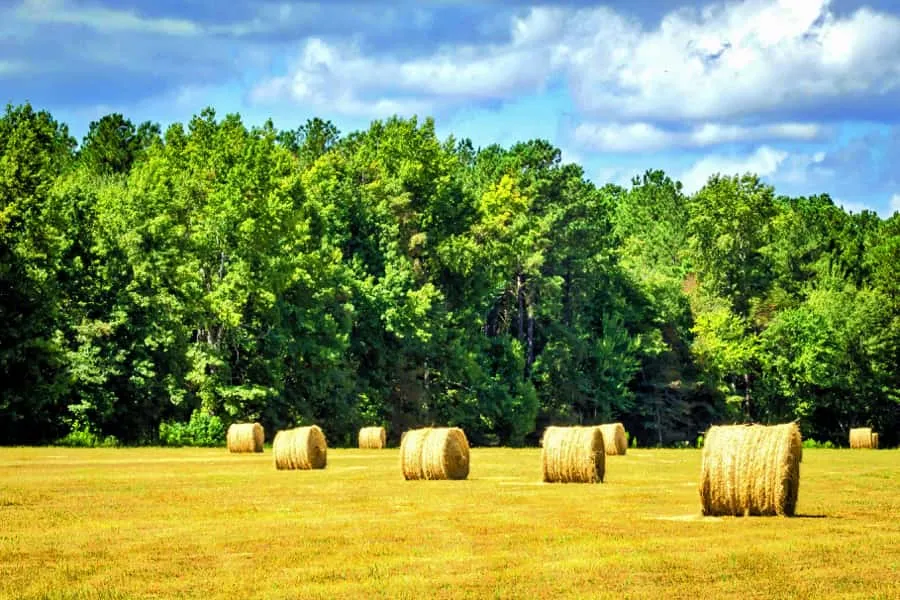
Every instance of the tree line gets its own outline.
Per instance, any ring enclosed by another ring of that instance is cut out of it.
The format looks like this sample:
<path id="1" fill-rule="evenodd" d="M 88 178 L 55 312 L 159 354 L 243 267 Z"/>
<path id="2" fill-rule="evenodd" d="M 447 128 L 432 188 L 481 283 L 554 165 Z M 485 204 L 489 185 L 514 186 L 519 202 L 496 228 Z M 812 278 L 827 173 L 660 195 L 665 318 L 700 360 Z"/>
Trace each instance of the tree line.
<path id="1" fill-rule="evenodd" d="M 848 214 L 826 195 L 785 198 L 753 174 L 715 175 L 694 195 L 660 170 L 649 169 L 626 186 L 592 184 L 578 165 L 562 163 L 559 149 L 543 140 L 475 148 L 468 139 L 438 139 L 432 120 L 393 118 L 373 122 L 367 130 L 342 134 L 331 122 L 314 117 L 295 130 L 245 126 L 237 114 L 218 118 L 212 108 L 165 129 L 112 114 L 92 123 L 80 145 L 50 113 L 25 105 L 7 105 L 0 130 L 0 443 L 49 443 L 67 435 L 110 436 L 125 444 L 160 443 L 160 430 L 212 416 L 224 424 L 257 419 L 269 430 L 317 422 L 334 445 L 351 444 L 360 425 L 385 424 L 394 442 L 407 427 L 433 424 L 462 426 L 474 444 L 534 445 L 546 424 L 622 422 L 641 445 L 693 444 L 710 423 L 799 421 L 805 437 L 844 443 L 850 426 L 873 425 L 887 442 L 896 445 L 900 408 L 900 215 Z"/>

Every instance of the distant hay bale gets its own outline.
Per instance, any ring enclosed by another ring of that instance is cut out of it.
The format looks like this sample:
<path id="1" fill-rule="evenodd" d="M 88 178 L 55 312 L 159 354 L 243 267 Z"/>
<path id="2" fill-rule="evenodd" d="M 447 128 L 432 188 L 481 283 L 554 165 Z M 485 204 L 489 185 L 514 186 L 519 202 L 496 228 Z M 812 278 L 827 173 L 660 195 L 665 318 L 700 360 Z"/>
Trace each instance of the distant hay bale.
<path id="1" fill-rule="evenodd" d="M 258 423 L 237 423 L 230 425 L 227 431 L 226 439 L 227 449 L 232 453 L 260 453 L 264 451 L 264 428 Z"/>
<path id="2" fill-rule="evenodd" d="M 309 469 L 324 469 L 327 461 L 327 446 L 325 437 L 321 429 L 315 425 L 278 431 L 274 439 L 272 447 L 276 470 Z"/>
<path id="3" fill-rule="evenodd" d="M 850 447 L 854 449 L 868 449 L 878 447 L 875 445 L 877 437 L 873 438 L 873 436 L 877 436 L 877 434 L 873 434 L 872 429 L 867 427 L 862 428 L 851 428 L 849 435 L 849 439 Z"/>
<path id="4" fill-rule="evenodd" d="M 872 448 L 874 449 L 878 449 L 879 447 L 879 434 L 873 432 L 871 435 L 872 444 Z"/>
<path id="5" fill-rule="evenodd" d="M 754 425 L 712 426 L 705 435 L 699 488 L 703 515 L 710 516 L 768 516 L 775 515 L 790 516 L 794 514 L 798 497 L 802 448 L 802 438 L 796 422 L 774 426 Z"/>
<path id="6" fill-rule="evenodd" d="M 623 424 L 617 423 L 606 424 L 600 425 L 605 444 L 605 451 L 607 455 L 625 455 L 627 450 L 628 445 L 626 433 Z"/>
<path id="7" fill-rule="evenodd" d="M 462 429 L 454 427 L 448 428 L 428 428 L 408 430 L 402 437 L 400 452 L 401 458 L 401 470 L 406 480 L 439 480 L 443 479 L 456 480 L 467 479 L 469 472 L 469 456 L 470 450 L 468 441 Z"/>
<path id="8" fill-rule="evenodd" d="M 542 440 L 542 459 L 543 481 L 550 483 L 567 483 L 571 482 L 586 483 L 603 482 L 605 474 L 605 448 L 603 432 L 599 426 L 579 426 L 565 427 L 551 426 L 546 428 Z"/>
<path id="9" fill-rule="evenodd" d="M 386 431 L 384 427 L 376 426 L 371 427 L 364 427 L 360 429 L 358 436 L 358 447 L 361 449 L 382 449 L 386 447 Z"/>

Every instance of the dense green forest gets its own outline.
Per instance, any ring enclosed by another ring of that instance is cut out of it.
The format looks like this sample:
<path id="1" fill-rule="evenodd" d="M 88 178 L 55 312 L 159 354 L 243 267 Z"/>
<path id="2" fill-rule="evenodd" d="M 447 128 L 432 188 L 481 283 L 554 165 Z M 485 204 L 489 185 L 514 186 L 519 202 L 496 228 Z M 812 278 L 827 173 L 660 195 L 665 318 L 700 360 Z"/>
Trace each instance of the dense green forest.
<path id="1" fill-rule="evenodd" d="M 167 129 L 112 114 L 95 121 L 80 145 L 52 115 L 26 104 L 6 107 L 0 128 L 0 444 L 45 443 L 72 436 L 131 444 L 160 443 L 160 434 L 179 424 L 260 420 L 271 438 L 277 428 L 315 422 L 327 432 L 330 445 L 350 444 L 361 425 L 384 424 L 394 442 L 406 427 L 431 424 L 463 426 L 472 444 L 534 444 L 546 424 L 622 422 L 641 445 L 692 445 L 710 423 L 799 421 L 805 437 L 845 444 L 849 427 L 873 425 L 889 445 L 900 442 L 900 212 L 885 220 L 870 212 L 847 214 L 826 195 L 785 198 L 752 174 L 714 176 L 693 196 L 660 170 L 648 170 L 628 187 L 592 185 L 578 165 L 561 163 L 560 151 L 544 140 L 475 149 L 469 140 L 437 138 L 432 120 L 394 118 L 373 122 L 368 130 L 344 134 L 328 121 L 312 118 L 296 130 L 246 126 L 236 114 L 218 118 L 212 109 Z"/>

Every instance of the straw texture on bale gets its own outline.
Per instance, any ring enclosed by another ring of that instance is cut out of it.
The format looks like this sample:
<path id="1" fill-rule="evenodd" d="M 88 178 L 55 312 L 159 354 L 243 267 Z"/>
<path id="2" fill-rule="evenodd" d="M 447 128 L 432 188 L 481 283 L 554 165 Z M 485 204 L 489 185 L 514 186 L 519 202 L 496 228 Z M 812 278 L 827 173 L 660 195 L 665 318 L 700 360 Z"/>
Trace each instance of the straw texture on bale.
<path id="1" fill-rule="evenodd" d="M 227 449 L 232 453 L 260 453 L 264 451 L 264 428 L 258 423 L 236 423 L 229 426 L 226 436 Z"/>
<path id="2" fill-rule="evenodd" d="M 871 435 L 872 444 L 872 448 L 874 449 L 878 449 L 879 447 L 879 434 L 873 432 Z"/>
<path id="3" fill-rule="evenodd" d="M 605 444 L 605 451 L 607 455 L 625 455 L 628 447 L 626 432 L 622 423 L 613 423 L 600 425 Z"/>
<path id="4" fill-rule="evenodd" d="M 770 516 L 775 515 L 790 516 L 794 514 L 798 497 L 802 446 L 802 438 L 796 422 L 774 426 L 754 425 L 712 426 L 705 435 L 701 471 L 700 494 L 703 514 L 709 516 Z"/>
<path id="5" fill-rule="evenodd" d="M 594 483 L 603 481 L 605 474 L 605 448 L 603 432 L 599 426 L 580 426 L 564 427 L 550 426 L 545 430 L 542 440 L 542 459 L 543 481 L 550 483 Z"/>
<path id="6" fill-rule="evenodd" d="M 877 435 L 872 432 L 871 428 L 866 427 L 864 428 L 853 428 L 850 430 L 849 437 L 850 447 L 856 449 L 865 449 L 878 447 L 874 444 L 877 439 Z"/>
<path id="7" fill-rule="evenodd" d="M 429 428 L 408 430 L 402 437 L 400 452 L 402 472 L 406 480 L 458 480 L 467 479 L 469 472 L 469 456 L 470 450 L 468 441 L 462 429 L 454 427 L 450 428 Z"/>
<path id="8" fill-rule="evenodd" d="M 382 449 L 386 447 L 386 431 L 384 427 L 376 426 L 371 427 L 364 427 L 360 429 L 358 436 L 358 447 L 361 449 Z"/>
<path id="9" fill-rule="evenodd" d="M 302 427 L 278 431 L 273 441 L 273 451 L 276 470 L 311 469 L 324 469 L 327 461 L 327 446 L 325 437 L 321 429 L 315 425 Z"/>

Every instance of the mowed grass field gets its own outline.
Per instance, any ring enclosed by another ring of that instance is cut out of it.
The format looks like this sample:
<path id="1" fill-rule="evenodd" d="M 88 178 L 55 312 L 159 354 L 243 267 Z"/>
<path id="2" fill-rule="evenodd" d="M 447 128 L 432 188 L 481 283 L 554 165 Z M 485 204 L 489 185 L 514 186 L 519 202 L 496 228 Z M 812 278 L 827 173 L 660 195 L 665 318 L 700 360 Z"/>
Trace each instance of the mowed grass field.
<path id="1" fill-rule="evenodd" d="M 117 449 L 5 448 L 0 449 L 0 596 L 7 598 L 628 598 L 900 598 L 900 451 L 804 450 L 797 517 L 701 518 L 697 488 L 701 456 L 698 450 L 632 450 L 624 457 L 608 457 L 604 484 L 541 484 L 540 449 L 473 449 L 468 481 L 403 481 L 399 467 L 399 450 L 330 450 L 325 471 L 275 471 L 270 447 L 261 455 L 231 455 L 224 449 Z"/>

